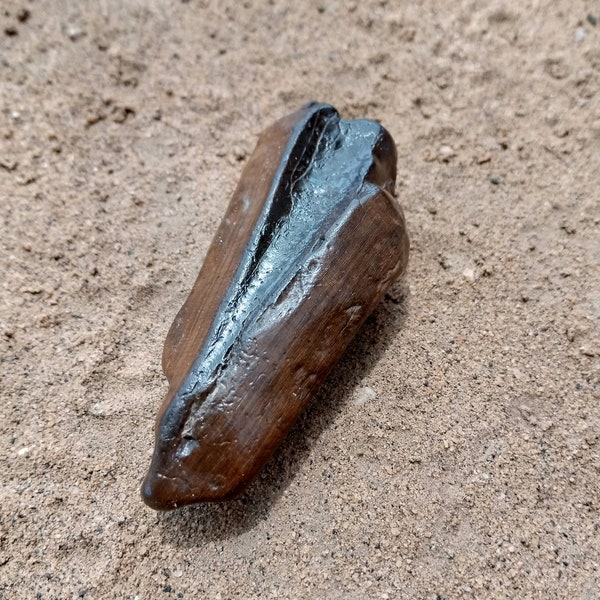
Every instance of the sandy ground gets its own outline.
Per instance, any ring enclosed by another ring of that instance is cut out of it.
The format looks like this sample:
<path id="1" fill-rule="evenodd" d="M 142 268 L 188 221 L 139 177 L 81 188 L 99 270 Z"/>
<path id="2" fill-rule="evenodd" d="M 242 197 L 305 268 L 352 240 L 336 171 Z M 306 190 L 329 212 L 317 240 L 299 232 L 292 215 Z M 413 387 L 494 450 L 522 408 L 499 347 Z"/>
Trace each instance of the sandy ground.
<path id="1" fill-rule="evenodd" d="M 1 211 L 0 598 L 346 598 L 582 598 L 600 597 L 600 4 L 591 0 L 359 2 L 210 2 L 2 0 L 0 11 L 0 195 Z M 258 481 L 237 501 L 158 514 L 141 504 L 138 489 L 152 453 L 154 417 L 167 387 L 159 361 L 167 329 L 193 283 L 209 243 L 261 129 L 313 99 L 333 103 L 345 118 L 374 117 L 390 130 L 399 148 L 398 198 L 405 210 L 412 245 L 408 276 L 390 291 Z"/>

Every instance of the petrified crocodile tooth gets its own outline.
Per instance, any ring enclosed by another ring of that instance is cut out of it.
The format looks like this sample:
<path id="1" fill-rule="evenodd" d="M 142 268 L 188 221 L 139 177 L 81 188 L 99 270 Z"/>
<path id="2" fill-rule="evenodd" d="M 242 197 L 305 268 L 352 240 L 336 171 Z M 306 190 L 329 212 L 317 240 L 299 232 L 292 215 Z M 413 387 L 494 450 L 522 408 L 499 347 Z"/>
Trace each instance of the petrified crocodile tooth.
<path id="1" fill-rule="evenodd" d="M 209 249 L 193 289 L 171 326 L 164 348 L 163 367 L 170 386 L 156 421 L 156 443 L 152 462 L 142 488 L 143 500 L 154 509 L 169 509 L 200 501 L 220 500 L 234 497 L 247 485 L 273 453 L 371 311 L 404 268 L 408 259 L 408 242 L 403 215 L 392 196 L 396 171 L 396 149 L 390 134 L 373 120 L 344 121 L 330 105 L 313 103 L 274 124 L 262 134 Z"/>

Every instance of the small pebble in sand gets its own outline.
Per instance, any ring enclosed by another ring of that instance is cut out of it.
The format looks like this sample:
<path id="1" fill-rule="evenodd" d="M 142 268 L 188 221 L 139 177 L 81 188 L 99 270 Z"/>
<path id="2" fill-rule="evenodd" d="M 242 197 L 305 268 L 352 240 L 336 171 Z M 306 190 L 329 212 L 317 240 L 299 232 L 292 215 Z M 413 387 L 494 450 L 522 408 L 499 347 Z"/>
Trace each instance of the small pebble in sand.
<path id="1" fill-rule="evenodd" d="M 469 268 L 465 268 L 463 271 L 463 275 L 468 281 L 473 282 L 475 279 L 475 273 L 473 269 Z"/>
<path id="2" fill-rule="evenodd" d="M 372 400 L 376 397 L 376 393 L 374 389 L 368 386 L 365 386 L 358 389 L 356 396 L 355 405 L 357 406 L 361 406 Z"/>
<path id="3" fill-rule="evenodd" d="M 79 27 L 72 24 L 70 24 L 65 27 L 65 32 L 67 36 L 70 40 L 74 42 L 78 40 L 84 36 L 85 32 Z"/>
<path id="4" fill-rule="evenodd" d="M 29 18 L 31 16 L 31 12 L 26 8 L 21 8 L 16 14 L 17 20 L 22 23 L 26 22 Z"/>

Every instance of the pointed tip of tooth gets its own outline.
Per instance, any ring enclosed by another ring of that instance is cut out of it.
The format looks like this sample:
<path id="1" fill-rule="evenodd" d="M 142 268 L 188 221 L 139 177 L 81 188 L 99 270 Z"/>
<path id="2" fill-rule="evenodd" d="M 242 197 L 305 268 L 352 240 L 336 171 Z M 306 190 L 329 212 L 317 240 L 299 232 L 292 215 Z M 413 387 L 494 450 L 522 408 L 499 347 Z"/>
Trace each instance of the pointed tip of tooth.
<path id="1" fill-rule="evenodd" d="M 168 477 L 152 469 L 146 475 L 140 491 L 142 499 L 146 505 L 155 510 L 162 511 L 171 510 L 191 504 L 201 502 L 209 502 L 220 501 L 235 498 L 243 487 L 244 481 L 230 480 L 223 477 L 208 479 L 202 482 L 198 481 L 193 485 L 184 478 L 176 477 Z"/>
<path id="2" fill-rule="evenodd" d="M 172 492 L 167 484 L 169 480 L 157 474 L 150 471 L 145 478 L 140 491 L 142 499 L 147 506 L 156 510 L 168 510 L 179 506 L 172 496 Z"/>
<path id="3" fill-rule="evenodd" d="M 167 477 L 158 471 L 150 469 L 145 478 L 140 490 L 142 499 L 146 505 L 153 509 L 161 511 L 170 510 L 202 500 L 187 484 L 185 480 L 178 478 Z"/>

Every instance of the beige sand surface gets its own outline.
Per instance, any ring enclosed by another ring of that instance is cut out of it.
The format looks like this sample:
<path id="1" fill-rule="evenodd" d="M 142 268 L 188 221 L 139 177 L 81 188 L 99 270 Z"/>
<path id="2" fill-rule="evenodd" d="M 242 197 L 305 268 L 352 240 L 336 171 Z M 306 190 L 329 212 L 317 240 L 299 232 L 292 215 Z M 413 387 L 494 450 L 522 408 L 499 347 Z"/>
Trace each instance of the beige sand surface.
<path id="1" fill-rule="evenodd" d="M 597 0 L 285 2 L 114 0 L 2 0 L 0 8 L 1 399 L 0 410 L 0 598 L 203 598 L 378 599 L 410 598 L 599 598 L 600 574 L 600 5 Z M 190 288 L 244 164 L 262 129 L 312 99 L 333 103 L 346 118 L 378 118 L 396 138 L 399 154 L 398 198 L 405 210 L 413 246 L 407 279 L 393 288 L 258 481 L 237 501 L 156 514 L 141 503 L 138 490 L 152 451 L 154 417 L 167 386 L 159 360 L 167 329 Z"/>

